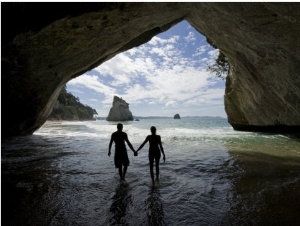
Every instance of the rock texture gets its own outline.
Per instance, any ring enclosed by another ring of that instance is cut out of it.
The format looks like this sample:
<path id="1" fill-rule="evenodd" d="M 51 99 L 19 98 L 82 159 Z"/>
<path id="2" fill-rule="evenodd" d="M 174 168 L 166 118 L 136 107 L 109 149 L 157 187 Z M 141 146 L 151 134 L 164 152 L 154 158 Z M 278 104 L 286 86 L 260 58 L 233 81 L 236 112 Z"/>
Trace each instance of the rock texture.
<path id="1" fill-rule="evenodd" d="M 131 121 L 133 120 L 133 116 L 130 110 L 129 109 L 129 104 L 124 100 L 123 99 L 116 96 L 115 95 L 113 101 L 112 105 L 113 105 L 111 108 L 107 118 L 105 119 L 108 121 Z"/>
<path id="2" fill-rule="evenodd" d="M 119 53 L 146 42 L 157 34 L 166 30 L 182 20 L 186 20 L 196 29 L 212 41 L 229 58 L 230 74 L 226 79 L 225 108 L 229 121 L 235 129 L 246 130 L 299 130 L 300 126 L 300 43 L 298 38 L 300 34 L 300 4 L 296 3 L 261 2 L 257 3 L 232 2 L 230 3 L 196 2 L 118 3 L 86 3 L 82 2 L 68 3 L 51 2 L 45 3 L 27 3 L 1 2 L 2 31 L 1 38 L 2 44 L 1 48 L 2 116 L 2 136 L 24 135 L 32 133 L 42 125 L 49 115 L 62 88 L 68 81 L 101 64 Z"/>
<path id="3" fill-rule="evenodd" d="M 180 119 L 180 115 L 179 114 L 175 114 L 174 117 L 174 119 Z"/>

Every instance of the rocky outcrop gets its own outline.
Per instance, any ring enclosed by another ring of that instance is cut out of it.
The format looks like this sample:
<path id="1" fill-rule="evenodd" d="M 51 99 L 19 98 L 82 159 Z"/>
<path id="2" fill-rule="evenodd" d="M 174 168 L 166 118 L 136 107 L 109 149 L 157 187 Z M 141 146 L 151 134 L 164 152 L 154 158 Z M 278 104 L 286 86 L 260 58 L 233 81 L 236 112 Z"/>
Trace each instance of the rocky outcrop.
<path id="1" fill-rule="evenodd" d="M 47 120 L 57 120 L 78 121 L 95 120 L 93 116 L 98 114 L 96 110 L 87 105 L 82 104 L 79 99 L 79 98 L 68 92 L 67 93 L 66 87 L 64 87 L 57 100 L 53 108 L 52 112 Z"/>
<path id="2" fill-rule="evenodd" d="M 216 45 L 228 58 L 230 65 L 230 73 L 226 80 L 225 104 L 228 120 L 235 129 L 246 130 L 272 130 L 281 129 L 297 131 L 300 127 L 300 43 L 298 38 L 300 34 L 300 4 L 296 3 L 261 2 L 257 3 L 241 2 L 220 3 L 208 2 L 163 2 L 87 3 L 81 2 L 67 3 L 53 2 L 49 3 L 1 2 L 1 11 L 1 84 L 2 98 L 1 102 L 2 128 L 2 136 L 22 135 L 31 134 L 46 121 L 63 86 L 70 80 L 96 67 L 119 53 L 149 41 L 155 35 L 166 30 L 184 19 Z"/>
<path id="3" fill-rule="evenodd" d="M 124 100 L 123 99 L 116 96 L 115 95 L 113 101 L 112 105 L 113 105 L 110 110 L 107 118 L 105 119 L 108 121 L 131 121 L 133 120 L 133 116 L 130 110 L 129 109 L 129 104 Z"/>
<path id="4" fill-rule="evenodd" d="M 180 115 L 179 114 L 175 114 L 174 117 L 174 119 L 180 119 Z"/>

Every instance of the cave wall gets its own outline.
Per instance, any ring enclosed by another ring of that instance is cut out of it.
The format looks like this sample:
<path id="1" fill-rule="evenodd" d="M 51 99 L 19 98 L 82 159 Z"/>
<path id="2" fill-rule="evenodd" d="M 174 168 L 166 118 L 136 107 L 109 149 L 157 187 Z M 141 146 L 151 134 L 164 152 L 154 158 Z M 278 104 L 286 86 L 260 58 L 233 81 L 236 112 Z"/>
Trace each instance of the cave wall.
<path id="1" fill-rule="evenodd" d="M 299 57 L 300 43 L 297 38 L 300 34 L 300 3 L 180 3 L 175 3 L 1 3 L 2 25 L 1 88 L 2 96 L 1 105 L 2 137 L 31 134 L 46 121 L 59 94 L 62 87 L 70 80 L 94 68 L 119 53 L 149 41 L 155 35 L 166 30 L 185 18 L 194 28 L 214 42 L 217 47 L 228 57 L 230 64 L 230 73 L 226 80 L 225 105 L 229 123 L 236 129 L 245 130 L 269 130 L 284 129 L 288 131 L 299 130 L 300 124 L 300 61 Z M 19 18 L 15 23 L 13 18 Z"/>
<path id="2" fill-rule="evenodd" d="M 228 57 L 230 64 L 230 73 L 226 80 L 226 89 L 224 98 L 225 102 L 225 109 L 228 116 L 228 120 L 235 129 L 243 130 L 285 132 L 299 132 L 300 118 L 300 78 L 299 74 L 300 64 L 299 52 L 300 48 L 300 43 L 298 37 L 300 30 L 300 4 L 278 3 L 221 3 L 219 4 L 212 4 L 209 15 L 205 18 L 202 13 L 197 19 L 197 14 L 190 22 L 212 39 L 221 50 Z M 200 20 L 204 24 L 197 24 Z"/>

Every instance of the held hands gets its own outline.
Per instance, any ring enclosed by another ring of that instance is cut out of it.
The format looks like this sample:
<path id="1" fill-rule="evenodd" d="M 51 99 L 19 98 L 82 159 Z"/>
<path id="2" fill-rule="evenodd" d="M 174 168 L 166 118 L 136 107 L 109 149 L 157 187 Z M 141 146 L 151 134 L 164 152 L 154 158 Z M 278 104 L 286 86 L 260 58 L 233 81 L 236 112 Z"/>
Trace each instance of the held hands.
<path id="1" fill-rule="evenodd" d="M 138 150 L 136 151 L 134 151 L 134 156 L 138 156 L 138 151 L 142 148 L 138 148 Z"/>
<path id="2" fill-rule="evenodd" d="M 112 152 L 108 151 L 108 155 L 110 158 L 111 153 Z"/>

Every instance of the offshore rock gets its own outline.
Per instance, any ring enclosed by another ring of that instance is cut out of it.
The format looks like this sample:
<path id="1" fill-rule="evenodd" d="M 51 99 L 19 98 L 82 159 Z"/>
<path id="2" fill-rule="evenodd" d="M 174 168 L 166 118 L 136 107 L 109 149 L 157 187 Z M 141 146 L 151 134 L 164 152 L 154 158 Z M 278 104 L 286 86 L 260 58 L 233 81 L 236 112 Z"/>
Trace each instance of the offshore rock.
<path id="1" fill-rule="evenodd" d="M 174 117 L 174 119 L 180 119 L 180 115 L 179 114 L 175 114 Z"/>
<path id="2" fill-rule="evenodd" d="M 131 121 L 133 120 L 133 116 L 130 110 L 129 109 L 129 104 L 124 100 L 123 99 L 116 96 L 114 96 L 113 103 L 107 118 L 105 119 L 108 121 Z"/>
<path id="3" fill-rule="evenodd" d="M 1 2 L 1 9 L 1 118 L 1 136 L 7 136 L 32 134 L 47 120 L 62 88 L 68 81 L 100 65 L 117 54 L 147 42 L 154 36 L 165 31 L 182 20 L 186 20 L 198 31 L 205 36 L 224 53 L 230 63 L 230 73 L 226 80 L 226 88 L 224 98 L 229 123 L 237 130 L 276 130 L 297 131 L 300 127 L 300 41 L 300 4 L 295 2 L 154 2 L 115 2 L 63 2 Z"/>

